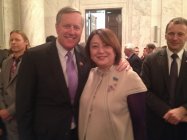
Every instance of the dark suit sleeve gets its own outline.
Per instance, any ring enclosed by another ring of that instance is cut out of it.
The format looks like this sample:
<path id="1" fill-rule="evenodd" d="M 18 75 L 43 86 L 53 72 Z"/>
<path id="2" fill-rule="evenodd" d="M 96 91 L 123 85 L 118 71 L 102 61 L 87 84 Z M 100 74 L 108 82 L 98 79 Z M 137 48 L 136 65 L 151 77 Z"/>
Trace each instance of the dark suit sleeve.
<path id="1" fill-rule="evenodd" d="M 135 60 L 133 66 L 134 64 L 133 70 L 139 74 L 137 75 L 140 75 L 142 64 L 141 60 L 139 59 L 137 59 Z"/>
<path id="2" fill-rule="evenodd" d="M 141 77 L 148 90 L 147 94 L 146 95 L 146 103 L 149 109 L 150 109 L 156 114 L 161 117 L 170 109 L 169 105 L 159 97 L 158 93 L 153 92 L 153 89 L 161 89 L 165 87 L 163 87 L 164 85 L 160 82 L 163 82 L 163 80 L 160 80 L 162 75 L 162 74 L 158 72 L 158 67 L 160 67 L 156 64 L 157 62 L 156 60 L 152 59 L 152 56 L 149 56 L 144 60 L 142 68 Z M 157 57 L 156 55 L 155 57 Z"/>
<path id="3" fill-rule="evenodd" d="M 133 71 L 134 71 L 139 75 L 140 75 L 142 66 L 142 61 L 137 55 L 133 54 L 133 56 L 128 60 L 130 64 L 133 69 Z"/>
<path id="4" fill-rule="evenodd" d="M 147 136 L 146 131 L 145 114 L 145 97 L 146 93 L 135 93 L 137 94 L 132 94 L 127 97 L 127 101 L 130 114 L 132 122 L 133 129 L 134 135 L 134 140 L 144 140 L 148 139 L 145 137 Z"/>
<path id="5" fill-rule="evenodd" d="M 33 107 L 35 88 L 36 90 L 35 83 L 36 83 L 35 74 L 34 65 L 30 59 L 28 53 L 26 52 L 23 57 L 20 66 L 18 74 L 18 77 L 16 91 L 16 117 L 18 125 L 18 129 L 20 140 L 35 140 L 33 130 L 33 126 L 32 128 L 33 122 Z"/>

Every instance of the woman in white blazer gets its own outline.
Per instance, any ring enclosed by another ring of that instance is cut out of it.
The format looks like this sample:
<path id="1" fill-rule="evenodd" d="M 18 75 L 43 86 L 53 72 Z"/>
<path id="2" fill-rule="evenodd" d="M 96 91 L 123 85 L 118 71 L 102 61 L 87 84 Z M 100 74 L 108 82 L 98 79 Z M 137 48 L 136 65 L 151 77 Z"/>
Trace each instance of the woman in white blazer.
<path id="1" fill-rule="evenodd" d="M 91 33 L 88 39 L 86 46 L 86 50 L 91 60 L 96 67 L 91 70 L 86 84 L 80 99 L 79 124 L 79 136 L 80 140 L 134 140 L 134 138 L 132 122 L 127 101 L 128 96 L 136 93 L 145 94 L 146 88 L 139 76 L 132 70 L 117 72 L 114 65 L 118 64 L 121 57 L 121 47 L 119 42 L 115 34 L 111 30 L 107 29 L 97 29 Z"/>

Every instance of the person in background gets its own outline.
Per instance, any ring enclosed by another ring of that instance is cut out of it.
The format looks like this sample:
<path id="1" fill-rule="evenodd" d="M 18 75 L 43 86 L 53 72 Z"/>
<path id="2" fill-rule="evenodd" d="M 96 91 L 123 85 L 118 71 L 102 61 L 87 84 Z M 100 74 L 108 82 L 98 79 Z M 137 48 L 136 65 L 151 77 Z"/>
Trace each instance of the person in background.
<path id="1" fill-rule="evenodd" d="M 46 39 L 46 43 L 49 42 L 55 42 L 56 41 L 56 37 L 53 35 L 49 35 L 51 36 L 47 36 Z"/>
<path id="2" fill-rule="evenodd" d="M 146 46 L 146 48 L 147 54 L 151 54 L 153 51 L 154 53 L 154 51 L 156 48 L 155 44 L 152 43 L 148 43 Z"/>
<path id="3" fill-rule="evenodd" d="M 9 50 L 7 49 L 0 49 L 0 73 L 1 71 L 3 61 L 7 58 L 9 54 Z M 5 126 L 2 119 L 0 117 L 0 140 L 6 140 L 6 131 Z M 0 95 L 2 95 L 2 89 L 0 89 Z"/>
<path id="4" fill-rule="evenodd" d="M 30 46 L 29 41 L 25 33 L 19 30 L 14 30 L 10 32 L 10 37 L 9 41 L 11 53 L 11 55 L 3 61 L 2 68 L 2 70 L 0 74 L 0 88 L 1 92 L 0 99 L 0 116 L 4 123 L 6 128 L 7 136 L 7 140 L 19 140 L 18 135 L 16 119 L 15 114 L 16 112 L 15 107 L 16 85 L 18 74 L 19 64 L 20 66 L 22 56 L 29 46 Z"/>
<path id="5" fill-rule="evenodd" d="M 96 67 L 90 70 L 89 76 L 80 99 L 79 125 L 79 140 L 123 140 L 125 139 L 130 140 L 134 140 L 132 124 L 128 106 L 132 105 L 127 104 L 128 98 L 132 98 L 134 94 L 135 95 L 140 94 L 144 95 L 146 88 L 139 76 L 132 70 L 119 72 L 115 70 L 115 65 L 118 65 L 119 61 L 121 58 L 121 47 L 119 42 L 115 34 L 109 29 L 99 29 L 92 31 L 87 41 L 86 47 L 86 51 L 91 61 Z M 140 127 L 136 130 L 141 131 L 140 135 L 136 135 L 137 140 L 145 140 L 146 135 L 144 134 L 145 127 Z M 137 107 L 145 106 L 141 99 L 136 101 L 136 105 L 135 113 L 141 112 L 143 114 L 144 111 Z M 146 120 L 135 121 L 143 124 Z M 135 105 L 135 101 L 133 104 Z"/>
<path id="6" fill-rule="evenodd" d="M 126 43 L 128 44 L 125 44 L 125 47 L 124 52 L 127 57 L 127 59 L 134 71 L 139 75 L 141 71 L 142 64 L 142 60 L 134 53 L 134 47 L 135 49 L 134 44 L 130 43 Z"/>
<path id="7" fill-rule="evenodd" d="M 143 50 L 143 53 L 141 57 L 142 62 L 143 62 L 145 58 L 148 54 L 146 48 L 146 46 Z"/>
<path id="8" fill-rule="evenodd" d="M 3 60 L 7 58 L 9 54 L 9 50 L 7 49 L 0 49 L 0 71 L 1 71 Z"/>
<path id="9" fill-rule="evenodd" d="M 19 71 L 19 76 L 17 85 L 16 108 L 19 135 L 21 140 L 77 140 L 78 138 L 77 125 L 78 127 L 78 121 L 79 99 L 88 76 L 91 66 L 84 49 L 77 44 L 79 43 L 84 25 L 84 21 L 80 11 L 71 7 L 64 7 L 57 12 L 56 21 L 56 26 L 57 38 L 55 42 L 42 44 L 29 50 L 24 54 Z M 125 60 L 124 62 L 119 68 L 125 67 Z"/>
<path id="10" fill-rule="evenodd" d="M 167 43 L 167 47 L 165 47 L 153 53 L 146 57 L 143 64 L 142 71 L 141 75 L 144 82 L 148 89 L 148 93 L 146 95 L 147 109 L 146 107 L 147 112 L 146 117 L 147 115 L 147 128 L 148 140 L 187 140 L 187 122 L 185 122 L 185 118 L 187 114 L 187 85 L 186 87 L 187 79 L 187 53 L 184 48 L 185 44 L 187 40 L 187 20 L 181 17 L 177 17 L 172 19 L 166 26 L 165 37 Z"/>
<path id="11" fill-rule="evenodd" d="M 134 52 L 138 57 L 139 55 L 139 47 L 135 46 L 137 47 L 134 47 Z"/>
<path id="12" fill-rule="evenodd" d="M 143 55 L 141 57 L 142 62 L 143 62 L 147 55 L 151 54 L 152 53 L 157 49 L 155 45 L 156 44 L 150 43 L 149 42 L 143 50 Z"/>

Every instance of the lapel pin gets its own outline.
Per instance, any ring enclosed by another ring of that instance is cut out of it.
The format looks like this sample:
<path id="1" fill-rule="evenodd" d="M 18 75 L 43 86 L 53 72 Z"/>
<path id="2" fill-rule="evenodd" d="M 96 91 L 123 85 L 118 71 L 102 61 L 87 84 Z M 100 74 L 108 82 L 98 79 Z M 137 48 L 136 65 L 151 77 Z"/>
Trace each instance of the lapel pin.
<path id="1" fill-rule="evenodd" d="M 82 66 L 84 65 L 83 62 L 79 62 L 79 65 Z"/>
<path id="2" fill-rule="evenodd" d="M 115 81 L 118 81 L 118 78 L 117 77 L 113 77 L 114 82 Z"/>

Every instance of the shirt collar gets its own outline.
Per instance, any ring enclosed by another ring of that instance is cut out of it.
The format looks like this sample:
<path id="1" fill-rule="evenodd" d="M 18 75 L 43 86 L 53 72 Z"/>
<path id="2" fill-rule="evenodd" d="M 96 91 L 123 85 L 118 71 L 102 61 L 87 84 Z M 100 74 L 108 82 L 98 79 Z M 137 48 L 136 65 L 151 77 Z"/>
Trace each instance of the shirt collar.
<path id="1" fill-rule="evenodd" d="M 67 57 L 66 56 L 66 55 L 68 51 L 65 49 L 64 48 L 58 41 L 59 40 L 56 40 L 56 44 L 58 52 L 60 55 L 61 56 Z M 74 47 L 70 52 L 74 55 Z"/>
<path id="2" fill-rule="evenodd" d="M 184 51 L 184 49 L 181 49 L 177 54 L 180 60 L 182 60 L 182 56 Z M 172 57 L 170 56 L 174 53 L 168 49 L 168 46 L 166 50 L 167 51 L 168 57 Z"/>

